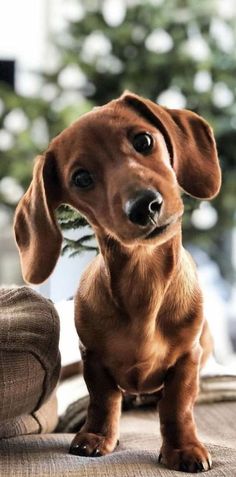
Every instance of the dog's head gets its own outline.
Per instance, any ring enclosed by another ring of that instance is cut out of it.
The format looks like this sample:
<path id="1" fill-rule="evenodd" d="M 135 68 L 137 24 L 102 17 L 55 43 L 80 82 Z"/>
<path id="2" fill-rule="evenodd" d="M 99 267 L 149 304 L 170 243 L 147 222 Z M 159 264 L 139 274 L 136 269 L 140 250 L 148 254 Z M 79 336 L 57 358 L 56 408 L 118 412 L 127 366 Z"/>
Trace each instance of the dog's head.
<path id="1" fill-rule="evenodd" d="M 37 158 L 30 187 L 21 200 L 17 208 L 15 218 L 15 236 L 20 251 L 23 274 L 27 282 L 39 283 L 45 280 L 53 270 L 60 252 L 62 237 L 54 215 L 55 209 L 62 203 L 68 203 L 81 212 L 88 220 L 99 235 L 108 235 L 129 246 L 144 244 L 162 243 L 170 238 L 177 232 L 183 211 L 183 206 L 180 193 L 181 189 L 194 197 L 205 199 L 213 198 L 220 190 L 221 176 L 213 133 L 207 122 L 194 113 L 186 110 L 167 109 L 131 93 L 126 92 L 118 99 L 83 116 L 53 140 L 45 154 Z"/>

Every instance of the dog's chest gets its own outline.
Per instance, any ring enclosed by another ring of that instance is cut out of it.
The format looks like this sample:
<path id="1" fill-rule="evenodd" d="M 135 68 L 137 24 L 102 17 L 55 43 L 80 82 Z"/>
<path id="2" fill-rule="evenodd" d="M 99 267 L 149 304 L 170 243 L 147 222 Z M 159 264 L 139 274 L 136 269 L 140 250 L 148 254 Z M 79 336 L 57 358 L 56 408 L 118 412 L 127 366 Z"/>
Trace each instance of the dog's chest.
<path id="1" fill-rule="evenodd" d="M 162 386 L 164 377 L 169 359 L 169 349 L 168 344 L 160 334 L 159 332 L 155 332 L 152 336 L 143 336 L 140 332 L 139 336 L 126 333 L 122 336 L 121 332 L 117 337 L 113 336 L 107 353 L 105 358 L 106 364 L 114 378 L 118 386 L 123 390 L 132 393 L 153 392 Z"/>

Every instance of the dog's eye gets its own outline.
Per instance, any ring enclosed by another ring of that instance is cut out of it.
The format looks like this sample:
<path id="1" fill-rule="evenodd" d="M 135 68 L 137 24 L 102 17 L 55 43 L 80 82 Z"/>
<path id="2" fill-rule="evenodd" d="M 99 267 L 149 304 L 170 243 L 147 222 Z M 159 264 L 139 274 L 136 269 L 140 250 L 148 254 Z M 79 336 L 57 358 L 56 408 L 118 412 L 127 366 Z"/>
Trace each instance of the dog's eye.
<path id="1" fill-rule="evenodd" d="M 152 151 L 153 145 L 153 139 L 150 133 L 140 133 L 135 136 L 134 137 L 132 142 L 133 144 L 134 149 L 138 152 L 142 153 L 143 154 L 147 154 Z"/>
<path id="2" fill-rule="evenodd" d="M 83 189 L 91 187 L 93 184 L 93 179 L 89 172 L 87 170 L 83 169 L 78 169 L 80 170 L 75 171 L 72 177 L 72 183 L 77 187 Z"/>

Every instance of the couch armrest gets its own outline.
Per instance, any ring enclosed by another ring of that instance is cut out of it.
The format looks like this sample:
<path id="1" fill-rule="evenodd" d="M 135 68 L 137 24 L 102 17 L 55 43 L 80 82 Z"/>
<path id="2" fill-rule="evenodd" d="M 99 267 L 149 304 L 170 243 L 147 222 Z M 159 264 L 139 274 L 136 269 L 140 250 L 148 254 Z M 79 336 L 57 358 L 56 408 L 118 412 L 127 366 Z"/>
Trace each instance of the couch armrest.
<path id="1" fill-rule="evenodd" d="M 60 355 L 58 346 L 59 340 L 59 319 L 56 311 L 51 302 L 47 300 L 28 287 L 18 288 L 0 288 L 0 422 L 0 437 L 7 437 L 23 433 L 40 432 L 45 428 L 45 417 L 42 412 L 48 401 L 54 427 L 55 427 L 56 405 L 55 397 L 50 397 L 57 383 L 60 371 Z M 47 424 L 46 430 L 54 428 Z M 52 411 L 52 402 L 54 402 L 54 411 Z"/>

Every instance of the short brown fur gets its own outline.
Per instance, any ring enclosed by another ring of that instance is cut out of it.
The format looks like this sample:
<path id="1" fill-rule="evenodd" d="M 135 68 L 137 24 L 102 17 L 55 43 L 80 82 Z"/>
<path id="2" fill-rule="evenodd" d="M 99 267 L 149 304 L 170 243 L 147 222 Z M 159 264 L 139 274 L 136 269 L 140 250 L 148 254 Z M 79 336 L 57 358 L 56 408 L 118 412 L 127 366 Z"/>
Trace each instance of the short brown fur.
<path id="1" fill-rule="evenodd" d="M 27 282 L 40 283 L 50 275 L 59 256 L 62 237 L 53 213 L 59 204 L 68 203 L 82 213 L 93 227 L 99 243 L 100 253 L 84 272 L 75 301 L 75 323 L 80 338 L 84 367 L 84 376 L 91 396 L 86 423 L 73 440 L 71 453 L 89 456 L 98 456 L 113 451 L 118 442 L 122 390 L 132 393 L 149 393 L 162 389 L 159 409 L 163 443 L 159 459 L 171 469 L 194 472 L 211 468 L 211 459 L 207 450 L 197 437 L 193 414 L 193 407 L 198 389 L 199 369 L 211 351 L 212 343 L 206 321 L 203 316 L 202 298 L 193 261 L 181 244 L 181 218 L 184 210 L 179 187 L 196 198 L 207 199 L 214 197 L 219 192 L 221 177 L 215 142 L 210 127 L 202 118 L 189 111 L 164 108 L 134 94 L 127 92 L 119 98 L 85 115 L 54 139 L 45 154 L 37 159 L 31 185 L 17 207 L 15 218 L 15 233 L 20 252 L 23 274 Z M 142 227 L 130 221 L 124 211 L 125 204 L 139 189 L 157 189 L 164 199 L 156 224 L 160 227 L 168 223 L 167 228 L 155 238 L 146 239 L 153 225 L 148 224 Z M 136 133 L 149 131 L 154 140 L 153 151 L 145 156 L 135 150 L 132 141 Z M 71 179 L 78 167 L 88 170 L 94 178 L 94 187 L 89 190 L 78 190 Z"/>

